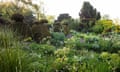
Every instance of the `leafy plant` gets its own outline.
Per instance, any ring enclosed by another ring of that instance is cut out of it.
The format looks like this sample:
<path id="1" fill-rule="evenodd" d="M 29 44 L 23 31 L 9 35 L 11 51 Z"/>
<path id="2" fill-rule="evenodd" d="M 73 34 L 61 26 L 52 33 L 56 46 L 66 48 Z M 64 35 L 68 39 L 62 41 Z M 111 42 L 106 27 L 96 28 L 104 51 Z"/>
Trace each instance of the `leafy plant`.
<path id="1" fill-rule="evenodd" d="M 56 46 L 60 46 L 64 45 L 65 35 L 64 33 L 60 32 L 53 32 L 52 35 L 51 44 L 55 45 Z"/>
<path id="2" fill-rule="evenodd" d="M 51 45 L 43 44 L 39 44 L 33 43 L 29 45 L 29 50 L 28 48 L 29 51 L 34 53 L 35 52 L 39 53 L 37 54 L 48 55 L 53 55 L 55 50 L 55 49 L 56 48 Z"/>

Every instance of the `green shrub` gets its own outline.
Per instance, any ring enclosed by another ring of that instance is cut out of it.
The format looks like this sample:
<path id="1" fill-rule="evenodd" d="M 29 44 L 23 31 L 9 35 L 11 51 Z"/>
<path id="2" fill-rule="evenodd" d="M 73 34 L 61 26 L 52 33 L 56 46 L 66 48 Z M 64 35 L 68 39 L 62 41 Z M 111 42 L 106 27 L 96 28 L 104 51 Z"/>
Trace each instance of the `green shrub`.
<path id="1" fill-rule="evenodd" d="M 54 47 L 50 45 L 44 44 L 39 44 L 33 43 L 29 45 L 29 51 L 34 52 L 35 54 L 35 52 L 39 54 L 46 55 L 53 55 L 55 50 L 55 47 Z"/>
<path id="2" fill-rule="evenodd" d="M 97 24 L 95 25 L 91 28 L 92 32 L 94 32 L 98 34 L 101 34 L 103 32 L 104 28 L 101 24 Z"/>
<path id="3" fill-rule="evenodd" d="M 113 54 L 107 52 L 103 52 L 103 54 L 102 52 L 100 56 L 107 64 L 108 62 L 109 67 L 112 72 L 119 72 L 120 70 L 120 58 L 119 54 L 115 53 L 111 53 Z"/>
<path id="4" fill-rule="evenodd" d="M 65 46 L 69 48 L 74 48 L 77 42 L 79 42 L 78 38 L 73 36 L 72 37 L 65 40 L 64 43 L 65 41 Z"/>
<path id="5" fill-rule="evenodd" d="M 98 44 L 99 44 L 101 52 L 102 51 L 108 51 L 111 46 L 111 41 L 109 40 L 100 39 Z"/>
<path id="6" fill-rule="evenodd" d="M 120 50 L 120 42 L 115 42 L 111 45 L 113 46 L 108 50 L 111 52 L 117 53 L 118 50 Z"/>
<path id="7" fill-rule="evenodd" d="M 64 45 L 65 35 L 64 33 L 60 32 L 53 32 L 52 35 L 51 44 L 55 45 L 56 46 L 60 46 Z"/>

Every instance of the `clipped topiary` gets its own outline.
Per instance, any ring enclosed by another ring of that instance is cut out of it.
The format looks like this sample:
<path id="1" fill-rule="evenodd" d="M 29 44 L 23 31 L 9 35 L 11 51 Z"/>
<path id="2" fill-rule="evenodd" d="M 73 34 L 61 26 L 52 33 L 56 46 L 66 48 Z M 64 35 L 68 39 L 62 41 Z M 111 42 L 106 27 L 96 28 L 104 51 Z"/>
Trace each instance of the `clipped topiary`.
<path id="1" fill-rule="evenodd" d="M 69 28 L 68 23 L 63 23 L 62 25 L 64 34 L 67 35 L 70 33 L 70 29 Z"/>
<path id="2" fill-rule="evenodd" d="M 34 40 L 38 43 L 42 41 L 42 39 L 47 37 L 51 35 L 50 34 L 48 27 L 45 23 L 47 23 L 47 20 L 42 20 L 34 22 L 34 25 L 32 27 L 32 36 L 33 40 Z"/>
<path id="3" fill-rule="evenodd" d="M 62 24 L 61 26 L 60 22 L 55 22 L 53 26 L 54 32 L 61 32 L 62 30 Z"/>
<path id="4" fill-rule="evenodd" d="M 48 23 L 48 20 L 46 19 L 42 19 L 39 21 L 41 24 Z"/>
<path id="5" fill-rule="evenodd" d="M 19 13 L 16 13 L 12 15 L 11 19 L 16 21 L 17 22 L 22 22 L 24 18 L 24 16 L 23 15 Z"/>
<path id="6" fill-rule="evenodd" d="M 5 20 L 2 18 L 0 18 L 0 25 L 4 25 L 5 24 Z"/>
<path id="7" fill-rule="evenodd" d="M 14 19 L 14 21 L 11 27 L 12 27 L 12 30 L 18 34 L 16 35 L 19 35 L 23 37 L 24 38 L 29 37 L 31 33 L 31 31 L 29 25 L 23 22 L 24 16 L 22 14 L 16 13 L 17 14 L 13 14 L 11 18 L 13 21 Z"/>

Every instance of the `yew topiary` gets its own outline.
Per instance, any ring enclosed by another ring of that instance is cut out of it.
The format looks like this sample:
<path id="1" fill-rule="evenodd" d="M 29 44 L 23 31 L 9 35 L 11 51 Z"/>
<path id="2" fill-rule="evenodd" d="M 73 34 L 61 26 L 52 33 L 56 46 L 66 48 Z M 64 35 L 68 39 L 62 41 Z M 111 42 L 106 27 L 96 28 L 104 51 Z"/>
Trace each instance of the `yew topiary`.
<path id="1" fill-rule="evenodd" d="M 25 38 L 31 36 L 31 31 L 30 27 L 27 23 L 23 22 L 24 18 L 25 17 L 21 14 L 17 13 L 15 14 L 13 14 L 11 18 L 13 21 L 14 19 L 14 21 L 11 27 L 12 27 L 12 30 L 16 33 L 18 33 L 16 34 L 22 36 L 22 38 Z"/>
<path id="2" fill-rule="evenodd" d="M 54 33 L 55 32 L 61 32 L 62 30 L 62 26 L 60 22 L 55 22 L 53 26 Z"/>
<path id="3" fill-rule="evenodd" d="M 42 41 L 42 39 L 47 37 L 51 35 L 50 34 L 47 24 L 46 26 L 47 20 L 42 20 L 34 22 L 34 25 L 32 27 L 32 36 L 33 40 L 34 40 L 38 43 Z"/>

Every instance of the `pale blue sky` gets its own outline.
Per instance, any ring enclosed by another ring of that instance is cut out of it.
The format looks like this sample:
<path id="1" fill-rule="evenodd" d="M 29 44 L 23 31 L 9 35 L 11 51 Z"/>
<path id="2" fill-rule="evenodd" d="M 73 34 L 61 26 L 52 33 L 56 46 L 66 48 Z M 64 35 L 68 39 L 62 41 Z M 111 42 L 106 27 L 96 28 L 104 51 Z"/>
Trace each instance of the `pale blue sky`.
<path id="1" fill-rule="evenodd" d="M 69 13 L 72 17 L 77 18 L 79 17 L 78 14 L 81 8 L 84 1 L 89 1 L 96 9 L 97 7 L 97 10 L 101 12 L 102 15 L 107 14 L 112 18 L 120 18 L 120 7 L 119 9 L 120 5 L 120 0 L 43 0 L 44 2 L 45 13 L 49 15 L 54 15 L 56 17 L 61 13 Z"/>

